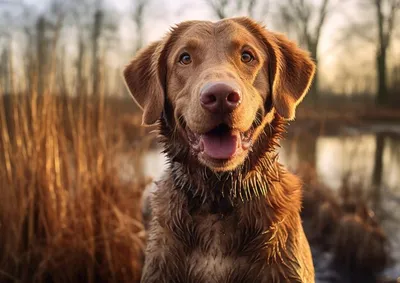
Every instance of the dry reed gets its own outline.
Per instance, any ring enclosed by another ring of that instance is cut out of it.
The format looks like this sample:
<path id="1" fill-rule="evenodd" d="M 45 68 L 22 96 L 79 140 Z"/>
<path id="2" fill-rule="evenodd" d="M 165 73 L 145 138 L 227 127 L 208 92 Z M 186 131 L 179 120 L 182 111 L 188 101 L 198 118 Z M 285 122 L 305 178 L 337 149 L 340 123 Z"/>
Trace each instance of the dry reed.
<path id="1" fill-rule="evenodd" d="M 46 94 L 42 96 L 31 93 L 27 95 L 2 95 L 0 90 L 0 282 L 138 282 L 140 278 L 141 262 L 143 247 L 143 229 L 138 205 L 145 179 L 139 178 L 141 183 L 123 180 L 119 176 L 116 153 L 127 148 L 121 141 L 121 133 L 104 102 L 104 96 L 94 101 L 85 95 L 75 99 Z M 139 156 L 139 152 L 129 152 L 134 158 Z"/>

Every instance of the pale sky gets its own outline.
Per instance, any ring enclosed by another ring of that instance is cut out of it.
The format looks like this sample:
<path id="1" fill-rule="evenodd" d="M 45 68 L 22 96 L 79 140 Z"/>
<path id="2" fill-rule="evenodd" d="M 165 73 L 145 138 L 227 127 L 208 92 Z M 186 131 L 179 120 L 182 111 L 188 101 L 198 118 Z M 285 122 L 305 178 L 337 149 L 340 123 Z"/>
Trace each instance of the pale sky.
<path id="1" fill-rule="evenodd" d="M 178 1 L 168 0 L 152 0 L 147 9 L 147 21 L 145 25 L 146 34 L 145 39 L 148 42 L 156 40 L 163 36 L 168 30 L 170 26 L 185 20 L 217 20 L 211 9 L 207 5 L 206 0 L 182 0 Z M 337 32 L 346 22 L 346 16 L 339 10 L 329 18 L 323 32 L 319 49 L 322 55 L 320 59 L 320 69 L 328 72 L 323 72 L 325 76 L 332 77 L 329 70 L 335 67 L 337 52 L 339 51 L 335 46 L 335 39 L 338 35 Z M 121 37 L 125 39 L 122 44 L 125 48 L 129 48 L 134 36 L 135 31 L 133 23 L 126 15 L 122 20 L 120 31 Z M 270 4 L 270 10 L 263 22 L 272 30 L 276 30 L 280 28 L 276 26 L 276 21 L 274 21 L 276 7 Z M 114 6 L 122 13 L 130 9 L 132 0 L 117 0 L 119 1 L 106 0 L 109 4 Z M 354 5 L 350 4 L 346 6 L 348 11 L 354 9 Z M 318 0 L 313 0 L 318 3 Z"/>
<path id="2" fill-rule="evenodd" d="M 335 87 L 335 80 L 342 74 L 337 72 L 338 69 L 345 68 L 357 72 L 356 76 L 364 76 L 366 72 L 370 72 L 373 62 L 374 50 L 374 46 L 361 42 L 361 48 L 357 45 L 347 47 L 355 50 L 347 50 L 341 46 L 341 29 L 348 25 L 349 21 L 354 21 L 361 20 L 354 17 L 357 11 L 357 1 L 352 0 L 346 2 L 345 6 L 338 6 L 337 10 L 329 16 L 322 32 L 319 50 L 319 68 L 322 79 L 332 87 Z M 147 15 L 147 20 L 145 26 L 145 41 L 150 42 L 156 40 L 163 36 L 168 30 L 170 26 L 185 20 L 217 20 L 211 9 L 207 5 L 206 0 L 182 0 L 178 1 L 170 0 L 151 0 L 149 6 L 146 11 Z M 127 14 L 122 20 L 120 28 L 121 38 L 124 38 L 122 45 L 129 50 L 133 41 L 135 32 L 134 25 Z M 270 4 L 269 12 L 263 21 L 270 30 L 279 31 L 279 27 L 276 20 L 277 15 L 276 10 L 276 5 Z M 130 9 L 132 0 L 106 0 L 109 4 L 123 13 Z M 320 0 L 313 0 L 317 6 L 320 4 Z M 348 58 L 343 58 L 343 54 L 352 55 Z M 338 0 L 333 0 L 332 3 L 338 2 Z"/>
<path id="3" fill-rule="evenodd" d="M 159 39 L 168 31 L 169 27 L 177 23 L 187 20 L 216 20 L 216 17 L 208 6 L 205 0 L 149 0 L 149 5 L 146 9 L 145 31 L 146 29 L 145 41 L 150 42 Z M 135 31 L 134 26 L 130 18 L 130 12 L 135 0 L 104 0 L 105 6 L 120 13 L 120 32 L 123 46 L 129 46 L 130 39 L 133 39 Z M 346 8 L 346 12 L 340 9 L 329 18 L 324 28 L 320 49 L 322 52 L 327 51 L 331 51 L 332 47 L 332 42 L 338 29 L 345 24 L 347 20 L 345 15 L 354 10 L 356 1 L 347 1 Z M 276 5 L 270 4 L 269 12 L 263 22 L 274 31 L 274 22 L 276 25 Z M 38 7 L 39 10 L 43 9 L 50 0 L 21 0 L 25 3 L 32 4 Z M 321 0 L 313 0 L 317 6 Z M 276 3 L 280 0 L 269 0 Z M 332 0 L 333 4 L 339 0 Z M 234 16 L 245 15 L 243 14 L 238 14 Z"/>
<path id="4" fill-rule="evenodd" d="M 321 77 L 333 89 L 338 78 L 348 79 L 350 74 L 353 78 L 358 76 L 361 78 L 372 71 L 374 60 L 374 46 L 365 42 L 360 42 L 357 38 L 353 43 L 351 39 L 349 44 L 343 45 L 340 39 L 342 35 L 341 29 L 350 23 L 348 22 L 363 21 L 370 15 L 357 10 L 357 0 L 348 0 L 333 13 L 328 19 L 322 33 L 319 49 L 319 66 Z M 206 0 L 149 0 L 149 4 L 146 8 L 145 25 L 145 42 L 150 42 L 158 39 L 164 35 L 171 26 L 182 21 L 189 20 L 217 20 L 211 9 L 207 5 Z M 111 55 L 111 64 L 115 67 L 123 65 L 134 48 L 135 36 L 135 27 L 131 19 L 132 4 L 135 0 L 103 0 L 106 8 L 119 16 L 119 35 L 120 39 L 119 44 L 122 53 L 115 54 Z M 277 21 L 276 4 L 278 0 L 270 0 L 269 11 L 263 22 L 270 29 L 274 31 L 279 31 L 279 26 L 276 25 Z M 36 6 L 39 10 L 45 7 L 49 0 L 24 0 L 23 2 Z M 321 0 L 313 0 L 317 6 Z M 393 53 L 399 58 L 399 53 L 394 50 Z M 348 75 L 341 70 L 345 70 L 351 73 Z M 333 4 L 342 0 L 332 0 Z"/>

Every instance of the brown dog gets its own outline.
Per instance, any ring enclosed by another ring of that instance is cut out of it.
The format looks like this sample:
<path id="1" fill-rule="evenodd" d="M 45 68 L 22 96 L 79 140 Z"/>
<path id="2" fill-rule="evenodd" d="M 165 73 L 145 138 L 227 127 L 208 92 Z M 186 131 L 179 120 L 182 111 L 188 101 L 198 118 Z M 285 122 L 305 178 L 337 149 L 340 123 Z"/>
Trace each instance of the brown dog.
<path id="1" fill-rule="evenodd" d="M 307 54 L 282 36 L 268 31 L 248 18 L 233 18 L 217 22 L 191 21 L 179 24 L 163 40 L 153 43 L 138 54 L 124 72 L 126 82 L 133 96 L 144 112 L 143 124 L 152 124 L 159 120 L 160 134 L 169 163 L 165 177 L 159 182 L 151 200 L 152 216 L 149 231 L 142 282 L 180 282 L 185 283 L 194 282 L 314 282 L 314 271 L 309 246 L 303 231 L 299 214 L 302 194 L 300 181 L 281 166 L 274 151 L 286 121 L 294 118 L 296 107 L 308 90 L 316 67 Z"/>

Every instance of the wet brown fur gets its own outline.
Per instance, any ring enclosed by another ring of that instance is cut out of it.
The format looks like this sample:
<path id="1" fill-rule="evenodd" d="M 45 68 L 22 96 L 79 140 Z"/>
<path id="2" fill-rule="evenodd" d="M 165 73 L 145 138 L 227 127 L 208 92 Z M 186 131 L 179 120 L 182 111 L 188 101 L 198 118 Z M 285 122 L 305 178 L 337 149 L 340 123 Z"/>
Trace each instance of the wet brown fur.
<path id="1" fill-rule="evenodd" d="M 144 111 L 143 124 L 150 124 L 159 119 L 160 139 L 169 162 L 164 178 L 157 183 L 151 200 L 152 216 L 148 232 L 148 241 L 142 282 L 173 282 L 177 283 L 204 282 L 314 282 L 314 273 L 310 250 L 301 225 L 300 213 L 302 194 L 300 180 L 282 167 L 277 161 L 276 147 L 286 126 L 286 119 L 293 119 L 295 108 L 307 91 L 314 72 L 314 66 L 307 55 L 283 37 L 266 31 L 257 24 L 245 18 L 222 21 L 227 31 L 223 33 L 238 32 L 245 38 L 250 38 L 259 50 L 260 60 L 254 68 L 244 70 L 226 65 L 214 58 L 218 64 L 225 66 L 224 71 L 210 74 L 219 78 L 229 76 L 240 81 L 249 98 L 230 118 L 233 126 L 245 130 L 250 126 L 255 128 L 252 150 L 243 158 L 234 160 L 232 164 L 220 166 L 224 170 L 213 170 L 213 164 L 200 159 L 191 151 L 184 129 L 186 124 L 198 132 L 205 132 L 210 125 L 216 125 L 213 117 L 201 111 L 193 98 L 193 93 L 198 93 L 195 83 L 186 84 L 186 80 L 206 80 L 207 75 L 191 73 L 187 68 L 189 79 L 183 71 L 175 76 L 173 62 L 180 42 L 194 26 L 197 35 L 204 33 L 209 35 L 210 22 L 186 22 L 178 26 L 164 41 L 153 44 L 140 54 L 124 72 L 127 84 L 135 98 Z M 191 88 L 184 96 L 179 92 L 186 88 Z M 157 68 L 149 67 L 149 62 L 156 64 Z M 223 54 L 224 50 L 215 50 Z M 137 75 L 142 82 L 138 82 Z"/>
<path id="2" fill-rule="evenodd" d="M 197 162 L 190 159 L 190 153 L 178 142 L 170 144 L 171 133 L 163 120 L 162 125 L 162 137 L 171 163 L 165 179 L 157 183 L 157 187 L 152 200 L 152 210 L 153 216 L 146 253 L 147 258 L 143 278 L 145 282 L 313 282 L 313 267 L 308 244 L 303 232 L 299 215 L 301 200 L 301 183 L 296 177 L 285 170 L 277 161 L 273 150 L 283 130 L 283 120 L 276 116 L 270 127 L 265 129 L 265 140 L 257 143 L 258 147 L 254 151 L 254 156 L 263 156 L 265 159 L 250 159 L 242 166 L 250 168 L 245 176 L 239 176 L 245 172 L 240 169 L 233 172 L 217 174 L 206 168 L 199 169 Z M 195 252 L 217 258 L 211 270 L 200 263 L 202 257 L 193 262 L 192 257 Z M 223 263 L 217 260 L 219 252 L 225 259 L 232 258 L 230 265 L 225 270 L 215 270 L 223 268 Z M 245 187 L 243 179 L 252 184 Z M 190 161 L 182 164 L 180 158 Z M 260 196 L 256 196 L 256 191 L 260 191 Z M 260 169 L 256 166 L 266 166 Z"/>

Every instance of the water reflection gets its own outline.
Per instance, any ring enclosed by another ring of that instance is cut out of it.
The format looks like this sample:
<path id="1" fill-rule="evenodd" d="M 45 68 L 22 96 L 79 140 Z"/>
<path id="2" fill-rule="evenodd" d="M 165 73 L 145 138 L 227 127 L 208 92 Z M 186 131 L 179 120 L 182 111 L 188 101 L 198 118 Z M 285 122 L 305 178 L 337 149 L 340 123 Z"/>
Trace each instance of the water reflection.
<path id="1" fill-rule="evenodd" d="M 305 138 L 299 137 L 283 140 L 279 155 L 280 161 L 290 169 L 295 171 L 303 162 L 314 163 L 310 165 L 315 166 L 320 181 L 333 189 L 338 189 L 341 185 L 343 180 L 349 176 L 350 182 L 364 185 L 366 187 L 370 186 L 372 182 L 372 177 L 376 144 L 376 139 L 374 135 L 370 134 L 365 135 L 349 136 L 322 136 L 318 137 L 313 140 L 309 137 Z M 382 186 L 396 194 L 400 194 L 400 138 L 390 137 L 385 137 L 383 155 Z M 146 156 L 143 161 L 143 165 L 145 174 L 155 179 L 161 177 L 166 163 L 166 158 L 162 154 L 160 149 L 152 149 Z"/>
<path id="2" fill-rule="evenodd" d="M 365 135 L 349 136 L 322 136 L 316 138 L 315 153 L 310 151 L 314 147 L 308 148 L 301 139 L 291 139 L 283 141 L 283 146 L 280 152 L 280 161 L 294 171 L 300 164 L 306 160 L 312 160 L 312 158 L 302 158 L 302 156 L 316 154 L 315 166 L 319 179 L 333 189 L 338 189 L 341 185 L 343 180 L 349 176 L 350 182 L 360 184 L 367 186 L 371 185 L 374 166 L 374 160 L 376 145 L 376 139 L 374 135 L 370 134 Z M 385 137 L 383 161 L 382 185 L 393 190 L 399 187 L 400 181 L 400 139 Z M 300 153 L 300 148 L 299 144 L 302 144 Z"/>

